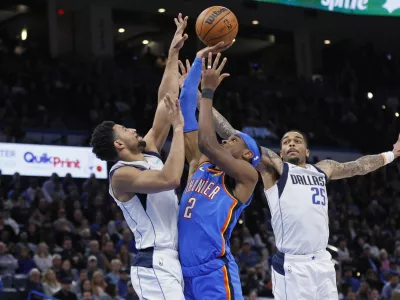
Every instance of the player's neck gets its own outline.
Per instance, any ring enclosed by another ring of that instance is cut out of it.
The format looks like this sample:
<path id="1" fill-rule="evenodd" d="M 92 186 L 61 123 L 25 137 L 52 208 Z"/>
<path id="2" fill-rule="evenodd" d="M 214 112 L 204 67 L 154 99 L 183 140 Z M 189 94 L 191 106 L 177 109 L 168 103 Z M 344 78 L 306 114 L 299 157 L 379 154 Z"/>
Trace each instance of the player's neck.
<path id="1" fill-rule="evenodd" d="M 143 153 L 136 153 L 128 152 L 124 152 L 123 154 L 122 152 L 120 156 L 122 161 L 128 161 L 126 162 L 137 161 L 142 161 L 144 160 L 144 156 Z"/>

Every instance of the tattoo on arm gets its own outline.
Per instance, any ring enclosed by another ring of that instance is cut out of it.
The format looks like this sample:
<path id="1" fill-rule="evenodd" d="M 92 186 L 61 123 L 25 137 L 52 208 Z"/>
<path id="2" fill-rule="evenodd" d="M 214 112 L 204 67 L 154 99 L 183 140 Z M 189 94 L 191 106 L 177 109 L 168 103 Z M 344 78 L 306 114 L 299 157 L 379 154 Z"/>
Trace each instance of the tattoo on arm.
<path id="1" fill-rule="evenodd" d="M 220 113 L 213 107 L 212 111 L 213 121 L 216 131 L 220 137 L 221 136 L 223 139 L 227 139 L 232 135 L 236 133 L 236 131 L 221 113 Z M 197 108 L 200 109 L 200 104 L 201 94 L 199 91 L 198 94 Z"/>
<path id="2" fill-rule="evenodd" d="M 384 166 L 384 159 L 382 155 L 378 154 L 379 155 L 372 155 L 364 156 L 360 158 L 355 161 L 345 163 L 341 163 L 331 160 L 324 160 L 317 164 L 317 166 L 320 166 L 322 170 L 325 170 L 332 175 L 330 175 L 330 179 L 334 180 L 337 179 L 347 178 L 359 175 L 364 175 L 374 171 Z"/>
<path id="3" fill-rule="evenodd" d="M 267 148 L 263 147 L 261 147 L 263 157 L 264 156 L 265 156 L 272 161 L 272 160 L 277 159 L 281 160 L 281 158 L 273 151 Z"/>

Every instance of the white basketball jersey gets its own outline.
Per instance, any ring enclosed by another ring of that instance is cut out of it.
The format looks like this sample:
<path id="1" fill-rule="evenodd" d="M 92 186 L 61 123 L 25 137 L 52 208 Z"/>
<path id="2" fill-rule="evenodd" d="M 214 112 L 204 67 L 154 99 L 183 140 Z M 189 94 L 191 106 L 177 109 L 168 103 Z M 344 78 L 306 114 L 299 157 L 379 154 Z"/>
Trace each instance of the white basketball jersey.
<path id="1" fill-rule="evenodd" d="M 325 250 L 328 244 L 329 231 L 328 222 L 328 203 L 326 186 L 327 182 L 327 178 L 325 173 L 314 166 L 308 165 L 304 168 L 288 163 L 284 163 L 282 175 L 276 184 L 265 192 L 268 202 L 272 217 L 271 221 L 275 236 L 275 242 L 278 250 L 284 253 L 300 255 L 314 253 L 320 250 Z"/>
<path id="2" fill-rule="evenodd" d="M 110 169 L 110 177 L 109 192 L 122 211 L 125 219 L 131 230 L 134 234 L 136 243 L 136 247 L 138 250 L 151 247 L 158 248 L 165 248 L 177 250 L 178 246 L 177 219 L 179 210 L 178 203 L 178 198 L 174 190 L 151 194 L 137 194 L 127 202 L 121 202 L 116 199 L 111 184 L 111 178 L 115 170 L 121 167 L 129 166 L 142 170 L 161 170 L 164 165 L 160 158 L 156 155 L 144 154 L 145 161 L 135 161 L 131 162 L 119 161 Z"/>

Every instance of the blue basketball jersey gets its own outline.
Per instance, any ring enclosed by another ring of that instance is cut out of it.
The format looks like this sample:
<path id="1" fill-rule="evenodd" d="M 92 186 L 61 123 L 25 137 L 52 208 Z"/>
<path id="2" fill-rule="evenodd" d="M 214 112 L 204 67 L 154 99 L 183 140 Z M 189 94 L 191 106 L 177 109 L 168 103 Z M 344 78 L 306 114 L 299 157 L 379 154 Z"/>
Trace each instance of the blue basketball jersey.
<path id="1" fill-rule="evenodd" d="M 214 169 L 211 163 L 207 162 L 200 165 L 188 183 L 184 192 L 181 198 L 178 222 L 178 237 L 180 259 L 182 267 L 192 267 L 204 264 L 231 252 L 229 240 L 233 229 L 243 209 L 249 205 L 253 196 L 244 204 L 235 198 L 231 189 L 234 187 L 234 180 L 221 171 Z"/>

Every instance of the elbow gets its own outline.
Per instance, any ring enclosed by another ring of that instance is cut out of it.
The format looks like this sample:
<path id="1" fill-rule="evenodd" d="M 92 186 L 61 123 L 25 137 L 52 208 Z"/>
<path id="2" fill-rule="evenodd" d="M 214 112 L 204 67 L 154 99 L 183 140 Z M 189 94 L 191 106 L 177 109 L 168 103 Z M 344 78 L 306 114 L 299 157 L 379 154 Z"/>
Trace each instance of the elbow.
<path id="1" fill-rule="evenodd" d="M 180 178 L 176 177 L 178 178 L 172 178 L 168 180 L 167 184 L 168 190 L 170 190 L 175 189 L 179 187 L 181 182 Z"/>

